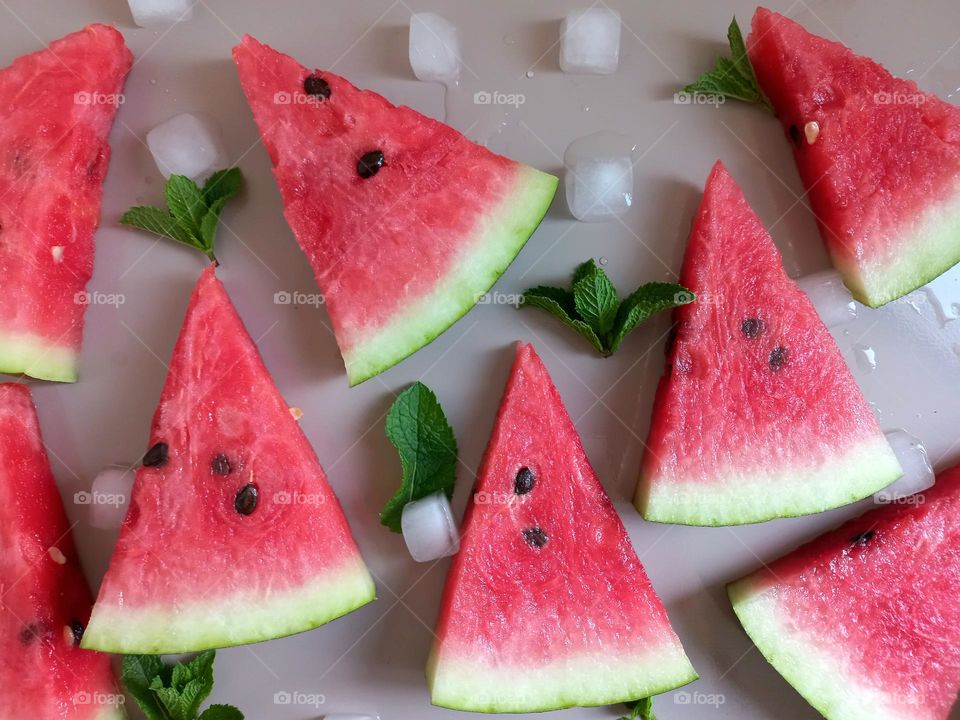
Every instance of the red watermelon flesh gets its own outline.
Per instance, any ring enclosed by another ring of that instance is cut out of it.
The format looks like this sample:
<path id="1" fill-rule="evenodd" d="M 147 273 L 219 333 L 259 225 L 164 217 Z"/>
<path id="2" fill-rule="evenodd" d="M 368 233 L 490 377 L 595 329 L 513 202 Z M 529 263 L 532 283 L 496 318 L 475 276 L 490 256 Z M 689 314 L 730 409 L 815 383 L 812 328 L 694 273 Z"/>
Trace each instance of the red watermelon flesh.
<path id="1" fill-rule="evenodd" d="M 68 523 L 44 448 L 30 391 L 22 384 L 0 384 L 0 494 L 4 499 L 0 506 L 0 720 L 118 720 L 125 717 L 108 656 L 79 648 L 79 636 L 88 620 L 93 600 L 80 566 Z"/>
<path id="2" fill-rule="evenodd" d="M 450 567 L 428 673 L 433 703 L 454 709 L 487 712 L 533 712 L 575 706 L 603 705 L 646 697 L 686 684 L 697 677 L 636 554 L 625 529 L 583 451 L 579 436 L 544 366 L 531 346 L 521 343 L 462 527 L 461 548 Z"/>
<path id="3" fill-rule="evenodd" d="M 856 298 L 876 308 L 925 284 L 960 261 L 960 108 L 922 91 L 911 81 L 896 78 L 875 61 L 857 55 L 844 45 L 814 35 L 790 19 L 761 7 L 756 12 L 747 43 L 760 85 L 770 99 L 792 142 L 795 159 L 832 259 Z M 817 123 L 818 131 L 811 143 L 805 132 L 809 123 Z"/>
<path id="4" fill-rule="evenodd" d="M 693 226 L 679 282 L 696 294 L 696 302 L 675 309 L 675 335 L 657 393 L 635 503 L 647 520 L 698 525 L 730 525 L 814 513 L 855 501 L 886 486 L 902 474 L 899 465 L 831 336 L 809 300 L 785 272 L 773 241 L 720 161 L 709 175 L 703 199 Z"/>
<path id="5" fill-rule="evenodd" d="M 119 653 L 176 653 L 255 642 L 311 629 L 372 601 L 376 592 L 339 504 L 312 449 L 265 368 L 255 346 L 211 267 L 202 274 L 195 288 L 154 419 L 149 451 L 135 480 L 130 507 L 83 641 L 84 647 Z"/>
<path id="6" fill-rule="evenodd" d="M 101 196 L 110 154 L 107 137 L 121 99 L 120 92 L 133 60 L 120 32 L 106 25 L 92 25 L 52 43 L 48 49 L 20 58 L 0 72 L 0 254 L 0 274 L 3 278 L 3 291 L 0 295 L 0 372 L 25 374 L 48 380 L 75 381 L 86 301 L 84 293 L 93 269 L 95 231 L 99 222 Z"/>
<path id="7" fill-rule="evenodd" d="M 729 593 L 741 623 L 769 661 L 821 713 L 832 720 L 946 720 L 960 690 L 960 498 L 960 467 L 940 473 L 934 488 L 893 505 L 871 511 L 730 586 Z"/>
<path id="8" fill-rule="evenodd" d="M 233 50 L 241 81 L 272 162 L 284 202 L 286 218 L 310 262 L 324 297 L 352 386 L 383 371 L 427 344 L 468 311 L 500 276 L 541 221 L 555 193 L 558 179 L 477 146 L 453 129 L 405 107 L 396 107 L 375 92 L 360 90 L 332 72 L 308 70 L 293 59 L 248 36 Z M 372 177 L 360 177 L 357 162 L 373 150 L 383 152 L 383 165 Z"/>

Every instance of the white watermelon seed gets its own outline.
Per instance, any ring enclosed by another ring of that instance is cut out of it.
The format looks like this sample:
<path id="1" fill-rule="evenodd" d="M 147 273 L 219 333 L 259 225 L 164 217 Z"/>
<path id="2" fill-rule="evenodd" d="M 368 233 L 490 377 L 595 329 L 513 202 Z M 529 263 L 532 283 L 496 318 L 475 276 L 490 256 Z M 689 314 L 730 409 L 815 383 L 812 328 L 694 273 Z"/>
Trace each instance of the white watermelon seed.
<path id="1" fill-rule="evenodd" d="M 48 550 L 48 554 L 55 563 L 62 565 L 66 563 L 66 558 L 63 552 L 58 548 L 52 545 Z"/>
<path id="2" fill-rule="evenodd" d="M 812 145 L 818 138 L 820 131 L 820 127 L 818 121 L 807 122 L 804 128 L 804 133 L 808 144 Z"/>

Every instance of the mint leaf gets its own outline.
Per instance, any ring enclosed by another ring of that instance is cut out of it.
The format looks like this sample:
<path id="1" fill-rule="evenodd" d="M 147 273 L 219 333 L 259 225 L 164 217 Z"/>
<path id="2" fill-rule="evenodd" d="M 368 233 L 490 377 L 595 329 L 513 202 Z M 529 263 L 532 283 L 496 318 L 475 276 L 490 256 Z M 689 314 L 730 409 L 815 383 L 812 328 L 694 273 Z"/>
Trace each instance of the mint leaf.
<path id="1" fill-rule="evenodd" d="M 630 711 L 628 715 L 618 719 L 621 720 L 656 720 L 656 716 L 653 712 L 653 699 L 648 697 L 643 699 L 638 700 L 634 703 L 625 703 Z"/>
<path id="2" fill-rule="evenodd" d="M 619 303 L 616 289 L 605 272 L 596 265 L 592 259 L 578 267 L 574 275 L 575 279 L 573 287 L 576 309 L 581 318 L 594 330 L 598 337 L 603 337 L 609 332 L 616 317 Z"/>
<path id="3" fill-rule="evenodd" d="M 611 332 L 609 349 L 611 353 L 616 351 L 627 334 L 655 313 L 678 306 L 691 303 L 696 299 L 695 295 L 681 285 L 672 283 L 652 282 L 642 286 L 624 300 L 620 306 Z"/>
<path id="4" fill-rule="evenodd" d="M 200 715 L 198 720 L 244 720 L 244 716 L 236 707 L 229 705 L 211 705 Z"/>
<path id="5" fill-rule="evenodd" d="M 387 414 L 386 423 L 386 435 L 399 453 L 403 470 L 403 477 L 400 489 L 387 503 L 380 515 L 381 523 L 395 532 L 401 532 L 401 518 L 403 507 L 408 503 L 442 490 L 448 498 L 452 497 L 456 475 L 457 449 L 455 436 L 434 393 L 421 382 L 416 382 L 398 395 Z"/>
<path id="6" fill-rule="evenodd" d="M 167 209 L 140 206 L 132 208 L 122 215 L 120 222 L 181 243 L 200 250 L 213 262 L 217 262 L 214 250 L 217 229 L 222 211 L 227 201 L 238 193 L 242 187 L 242 175 L 237 167 L 216 172 L 207 180 L 202 189 L 187 177 L 174 175 L 169 178 L 164 189 L 164 195 L 168 205 Z"/>
<path id="7" fill-rule="evenodd" d="M 718 57 L 714 69 L 703 74 L 693 83 L 686 85 L 682 91 L 686 93 L 715 95 L 762 105 L 772 112 L 772 106 L 760 88 L 738 24 L 734 17 L 728 29 L 728 40 L 731 57 Z"/>
<path id="8" fill-rule="evenodd" d="M 210 650 L 199 654 L 189 662 L 172 665 L 166 664 L 157 656 L 124 656 L 122 678 L 127 689 L 137 702 L 149 720 L 197 720 L 200 706 L 212 690 L 214 682 L 213 669 L 216 651 Z M 207 711 L 201 716 L 211 720 L 242 720 L 244 716 L 231 706 L 210 706 L 214 713 L 208 716 Z M 216 714 L 225 712 L 214 708 L 229 708 L 234 714 Z"/>
<path id="9" fill-rule="evenodd" d="M 641 287 L 621 303 L 618 298 L 616 289 L 604 271 L 591 259 L 577 267 L 573 274 L 573 291 L 540 285 L 524 292 L 522 305 L 542 309 L 555 317 L 582 336 L 603 356 L 609 356 L 618 349 L 625 336 L 654 313 L 694 301 L 694 295 L 682 286 L 670 283 L 650 283 Z"/>

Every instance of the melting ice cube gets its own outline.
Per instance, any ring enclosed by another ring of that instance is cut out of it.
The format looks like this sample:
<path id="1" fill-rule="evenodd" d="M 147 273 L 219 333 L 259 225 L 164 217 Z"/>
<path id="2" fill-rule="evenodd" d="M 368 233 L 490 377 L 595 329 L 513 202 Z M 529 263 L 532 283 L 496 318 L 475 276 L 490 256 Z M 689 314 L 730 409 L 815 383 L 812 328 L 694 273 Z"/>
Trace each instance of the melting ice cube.
<path id="1" fill-rule="evenodd" d="M 887 440 L 895 453 L 904 473 L 902 477 L 882 490 L 874 494 L 874 500 L 879 504 L 896 502 L 929 488 L 935 484 L 935 476 L 924 447 L 918 439 L 900 428 L 886 433 Z"/>
<path id="2" fill-rule="evenodd" d="M 607 220 L 623 215 L 632 206 L 633 190 L 633 163 L 629 145 L 625 138 L 611 133 L 600 132 L 576 140 L 569 145 L 564 155 L 565 173 L 565 189 L 568 206 L 572 214 L 581 221 L 594 222 Z"/>
<path id="3" fill-rule="evenodd" d="M 129 465 L 113 465 L 105 468 L 98 473 L 93 482 L 89 493 L 78 493 L 77 498 L 89 504 L 89 522 L 94 527 L 102 529 L 118 529 L 122 523 L 129 505 L 135 470 Z"/>
<path id="4" fill-rule="evenodd" d="M 185 176 L 196 181 L 204 179 L 217 170 L 222 169 L 226 166 L 226 153 L 221 137 L 219 128 L 214 120 L 204 115 L 184 113 L 173 117 L 152 129 L 146 136 L 147 144 L 159 169 L 166 179 L 175 174 Z"/>
<path id="5" fill-rule="evenodd" d="M 421 499 L 411 502 L 404 506 L 401 518 L 401 529 L 409 551 L 414 560 L 421 562 L 435 560 L 445 556 L 455 554 L 459 548 L 459 538 L 449 501 L 443 492 L 438 492 Z"/>
<path id="6" fill-rule="evenodd" d="M 564 20 L 561 27 L 560 50 L 560 67 L 566 73 L 611 74 L 617 70 L 619 62 L 621 27 L 621 18 L 619 12 L 605 7 L 592 7 L 588 9 L 571 11 Z"/>
<path id="7" fill-rule="evenodd" d="M 193 6 L 197 0 L 128 0 L 135 24 L 141 27 L 152 27 L 171 24 L 182 21 L 189 20 L 193 14 Z"/>
<path id="8" fill-rule="evenodd" d="M 834 270 L 826 270 L 803 276 L 797 280 L 800 287 L 808 296 L 826 326 L 832 328 L 855 320 L 857 316 L 857 305 L 845 285 L 839 273 Z"/>
<path id="9" fill-rule="evenodd" d="M 440 15 L 431 12 L 413 13 L 410 22 L 409 45 L 409 59 L 415 75 L 420 80 L 446 83 L 456 81 L 460 74 L 460 52 L 459 35 L 456 27 Z"/>

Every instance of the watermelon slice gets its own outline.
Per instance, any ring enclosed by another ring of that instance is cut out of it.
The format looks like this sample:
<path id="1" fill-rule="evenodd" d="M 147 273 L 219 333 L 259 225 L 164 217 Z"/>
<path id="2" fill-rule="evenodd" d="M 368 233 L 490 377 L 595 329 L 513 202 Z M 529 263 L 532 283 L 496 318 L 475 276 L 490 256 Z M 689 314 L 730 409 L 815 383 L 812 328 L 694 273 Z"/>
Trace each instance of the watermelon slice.
<path id="1" fill-rule="evenodd" d="M 805 294 L 786 276 L 773 241 L 720 161 L 711 172 L 689 242 L 679 282 L 697 295 L 696 302 L 675 309 L 675 335 L 658 391 L 634 504 L 647 520 L 698 525 L 730 525 L 814 513 L 852 502 L 883 488 L 902 474 L 896 459 L 828 331 Z"/>
<path id="2" fill-rule="evenodd" d="M 625 529 L 585 455 L 578 434 L 547 371 L 531 346 L 521 344 L 463 523 L 461 548 L 449 572 L 428 673 L 434 704 L 455 709 L 486 712 L 535 712 L 575 706 L 603 705 L 647 697 L 684 685 L 697 677 L 635 553 Z"/>
<path id="3" fill-rule="evenodd" d="M 110 153 L 107 137 L 120 102 L 123 83 L 133 61 L 120 32 L 106 25 L 92 25 L 52 43 L 48 49 L 20 58 L 0 72 L 0 247 L 0 275 L 3 279 L 3 291 L 0 295 L 0 372 L 25 374 L 46 380 L 75 381 L 81 344 L 86 285 L 93 271 L 94 233 L 99 222 L 101 196 Z"/>
<path id="4" fill-rule="evenodd" d="M 747 45 L 760 85 L 772 102 L 792 142 L 794 155 L 828 250 L 854 296 L 874 308 L 902 296 L 940 275 L 960 260 L 960 108 L 919 90 L 914 82 L 896 78 L 874 61 L 857 55 L 843 45 L 811 34 L 793 20 L 759 7 Z"/>
<path id="5" fill-rule="evenodd" d="M 23 384 L 0 384 L 0 514 L 0 719 L 23 720 L 30 718 L 70 720 L 120 720 L 125 717 L 108 656 L 79 648 L 79 641 L 90 614 L 92 598 L 81 568 L 68 523 L 44 448 L 30 392 Z"/>
<path id="6" fill-rule="evenodd" d="M 935 487 L 900 503 L 870 512 L 821 537 L 727 588 L 738 618 L 765 657 L 821 713 L 832 720 L 946 720 L 960 690 L 960 516 L 960 467 L 939 474 Z"/>
<path id="7" fill-rule="evenodd" d="M 502 274 L 543 218 L 557 189 L 558 179 L 488 151 L 449 127 L 405 107 L 396 107 L 375 92 L 361 91 L 334 73 L 309 70 L 293 60 L 248 36 L 233 50 L 241 81 L 272 162 L 284 202 L 286 218 L 311 264 L 323 294 L 352 386 L 386 370 L 431 341 L 472 308 Z"/>
<path id="8" fill-rule="evenodd" d="M 345 518 L 310 445 L 272 381 L 240 319 L 211 267 L 202 274 L 194 291 L 152 427 L 150 448 L 136 477 L 130 507 L 83 641 L 83 647 L 118 653 L 178 653 L 261 641 L 314 628 L 374 600 L 375 587 L 354 541 Z"/>

